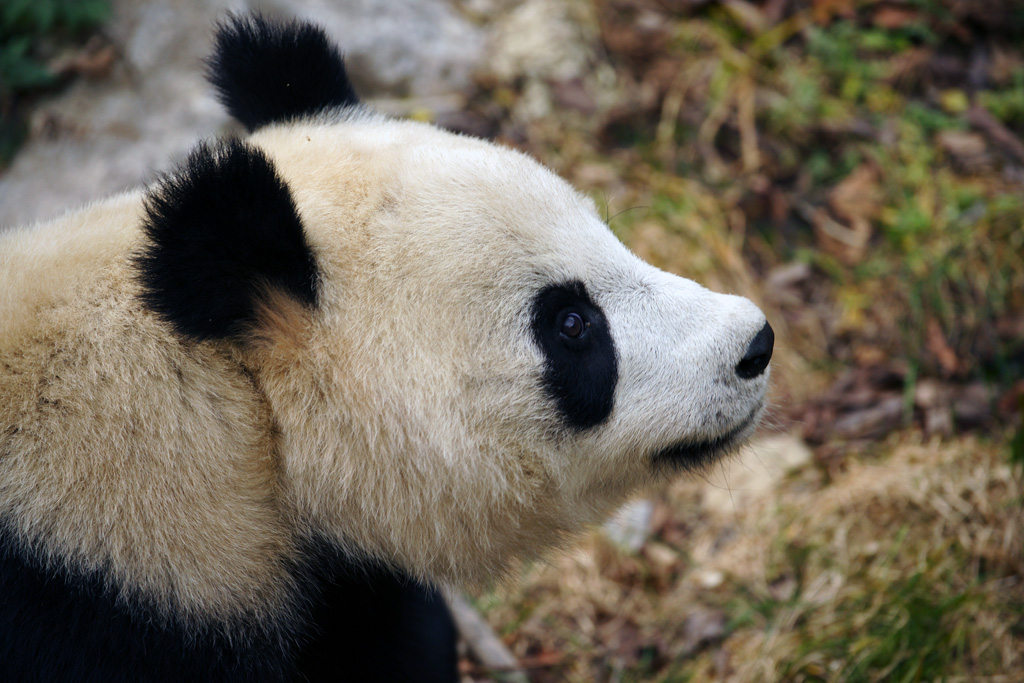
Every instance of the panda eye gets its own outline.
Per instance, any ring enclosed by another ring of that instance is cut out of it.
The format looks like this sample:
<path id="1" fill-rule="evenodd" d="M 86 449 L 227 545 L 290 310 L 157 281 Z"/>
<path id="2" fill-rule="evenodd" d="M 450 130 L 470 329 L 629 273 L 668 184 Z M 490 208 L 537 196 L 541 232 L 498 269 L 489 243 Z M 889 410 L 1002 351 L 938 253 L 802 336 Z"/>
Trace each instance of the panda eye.
<path id="1" fill-rule="evenodd" d="M 566 337 L 572 339 L 577 339 L 584 333 L 589 326 L 577 312 L 569 312 L 562 320 L 560 333 Z"/>
<path id="2" fill-rule="evenodd" d="M 569 281 L 548 286 L 536 293 L 531 306 L 531 326 L 535 344 L 543 356 L 541 380 L 546 394 L 554 400 L 564 425 L 578 431 L 593 428 L 607 420 L 612 411 L 618 377 L 617 356 L 608 321 L 600 307 L 593 302 L 583 282 Z"/>

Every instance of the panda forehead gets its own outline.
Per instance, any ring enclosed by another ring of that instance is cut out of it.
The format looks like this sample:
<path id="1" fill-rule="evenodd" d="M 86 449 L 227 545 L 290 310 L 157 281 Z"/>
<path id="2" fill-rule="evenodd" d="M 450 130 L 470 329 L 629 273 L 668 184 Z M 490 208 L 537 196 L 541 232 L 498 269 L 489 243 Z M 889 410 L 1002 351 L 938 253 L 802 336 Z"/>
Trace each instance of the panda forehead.
<path id="1" fill-rule="evenodd" d="M 416 213 L 427 210 L 440 219 L 440 225 L 428 220 L 429 228 L 442 230 L 443 239 L 460 245 L 459 259 L 475 260 L 483 270 L 495 265 L 520 284 L 533 283 L 532 289 L 541 289 L 554 283 L 581 282 L 597 301 L 605 300 L 608 294 L 643 288 L 649 266 L 635 257 L 614 235 L 600 217 L 593 201 L 573 188 L 570 184 L 523 153 L 481 141 L 454 136 L 455 140 L 446 145 L 424 144 L 407 150 L 400 186 L 409 201 L 406 216 L 420 221 Z"/>
<path id="2" fill-rule="evenodd" d="M 304 158 L 307 136 L 329 155 L 348 158 L 366 170 L 364 177 L 377 177 L 393 200 L 379 205 L 392 218 L 376 225 L 385 232 L 380 237 L 407 255 L 402 244 L 415 241 L 419 247 L 442 249 L 433 265 L 450 269 L 449 257 L 459 259 L 459 270 L 477 267 L 485 272 L 494 266 L 521 282 L 536 281 L 539 288 L 558 281 L 583 281 L 599 300 L 603 290 L 641 279 L 641 265 L 602 222 L 594 202 L 564 180 L 522 152 L 475 138 L 453 134 L 422 123 L 369 116 L 361 119 L 296 129 L 285 127 L 261 131 L 253 137 L 273 148 L 293 150 Z M 324 188 L 323 177 L 305 170 L 302 181 Z M 347 193 L 351 188 L 344 182 L 336 188 Z"/>
<path id="3" fill-rule="evenodd" d="M 465 228 L 499 229 L 519 239 L 561 250 L 573 243 L 602 241 L 607 230 L 591 199 L 579 193 L 561 178 L 523 154 L 493 145 L 440 146 L 424 145 L 408 150 L 398 186 L 410 201 L 408 207 L 412 212 L 423 209 L 449 214 Z"/>
<path id="4" fill-rule="evenodd" d="M 310 142 L 334 155 L 353 160 L 393 189 L 398 198 L 404 196 L 412 200 L 406 204 L 412 211 L 443 202 L 452 202 L 449 206 L 476 209 L 482 214 L 502 206 L 512 205 L 531 208 L 535 213 L 552 217 L 585 216 L 601 223 L 593 200 L 579 193 L 560 177 L 522 152 L 490 142 L 449 132 L 421 122 L 395 120 L 375 114 L 365 114 L 343 121 L 267 127 L 252 137 L 274 157 L 276 152 L 291 152 L 303 157 Z M 536 221 L 523 220 L 524 227 Z M 315 163 L 323 157 L 310 158 Z"/>

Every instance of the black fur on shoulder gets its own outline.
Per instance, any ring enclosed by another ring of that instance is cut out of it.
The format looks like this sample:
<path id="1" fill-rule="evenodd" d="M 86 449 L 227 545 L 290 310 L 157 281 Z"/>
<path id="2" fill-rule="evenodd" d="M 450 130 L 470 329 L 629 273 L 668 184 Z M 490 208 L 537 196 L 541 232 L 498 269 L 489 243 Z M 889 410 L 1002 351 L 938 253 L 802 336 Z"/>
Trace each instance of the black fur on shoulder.
<path id="1" fill-rule="evenodd" d="M 136 258 L 146 305 L 174 326 L 179 333 L 198 340 L 242 336 L 256 324 L 257 306 L 266 288 L 280 289 L 306 305 L 314 306 L 318 299 L 316 262 L 289 189 L 262 150 L 235 139 L 211 145 L 200 143 L 178 170 L 162 179 L 146 194 L 144 229 L 147 241 Z"/>
<path id="2" fill-rule="evenodd" d="M 359 100 L 349 80 L 341 54 L 320 26 L 304 22 L 276 23 L 256 15 L 231 15 L 226 22 L 219 24 L 216 34 L 214 51 L 208 61 L 208 78 L 218 91 L 219 98 L 232 115 L 252 131 L 270 123 L 285 121 L 327 109 L 358 104 Z"/>
<path id="3" fill-rule="evenodd" d="M 99 570 L 80 570 L 59 564 L 50 568 L 0 523 L 0 679 L 54 683 L 105 683 L 202 681 L 274 683 L 296 679 L 288 674 L 296 668 L 295 642 L 297 627 L 248 618 L 229 634 L 223 627 L 167 615 L 153 600 L 122 596 Z"/>
<path id="4" fill-rule="evenodd" d="M 231 625 L 204 621 L 202 613 L 177 619 L 147 597 L 125 594 L 101 569 L 80 570 L 67 563 L 49 567 L 0 520 L 0 680 L 51 683 L 167 683 L 183 681 L 210 683 L 283 683 L 293 681 L 373 681 L 377 683 L 452 683 L 457 680 L 456 629 L 440 592 L 386 567 L 363 564 L 324 543 L 311 544 L 291 567 L 298 591 L 293 611 L 276 615 L 248 616 Z"/>

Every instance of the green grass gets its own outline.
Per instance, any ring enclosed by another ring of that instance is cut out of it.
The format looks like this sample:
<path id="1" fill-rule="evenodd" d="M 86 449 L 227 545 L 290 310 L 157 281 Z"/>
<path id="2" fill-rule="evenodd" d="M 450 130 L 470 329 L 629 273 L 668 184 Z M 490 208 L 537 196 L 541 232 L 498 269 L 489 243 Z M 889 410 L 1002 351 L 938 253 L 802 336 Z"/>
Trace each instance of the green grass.
<path id="1" fill-rule="evenodd" d="M 973 598 L 969 591 L 950 594 L 944 590 L 936 590 L 934 579 L 920 572 L 894 581 L 880 581 L 867 584 L 864 593 L 830 608 L 832 623 L 823 625 L 810 614 L 799 632 L 802 640 L 799 659 L 779 672 L 781 678 L 790 679 L 801 673 L 808 675 L 809 679 L 840 680 L 850 682 L 942 680 L 953 674 L 968 675 L 961 665 L 965 657 L 969 612 L 965 609 Z"/>

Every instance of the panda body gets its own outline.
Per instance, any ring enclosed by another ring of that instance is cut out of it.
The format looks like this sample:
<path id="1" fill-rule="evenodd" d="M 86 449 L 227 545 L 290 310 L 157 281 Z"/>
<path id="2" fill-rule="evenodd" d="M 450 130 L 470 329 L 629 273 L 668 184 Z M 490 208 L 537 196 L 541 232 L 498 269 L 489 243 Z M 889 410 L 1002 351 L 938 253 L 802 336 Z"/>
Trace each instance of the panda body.
<path id="1" fill-rule="evenodd" d="M 746 299 L 715 294 L 644 264 L 613 238 L 589 201 L 523 154 L 421 124 L 390 120 L 363 107 L 350 89 L 339 54 L 316 27 L 237 16 L 219 28 L 210 77 L 230 111 L 253 131 L 247 139 L 200 144 L 183 164 L 149 188 L 117 196 L 47 223 L 0 234 L 0 660 L 14 676 L 39 680 L 454 680 L 454 628 L 434 585 L 486 579 L 505 571 L 510 561 L 557 546 L 662 473 L 706 465 L 748 437 L 762 412 L 772 334 L 760 311 Z"/>

